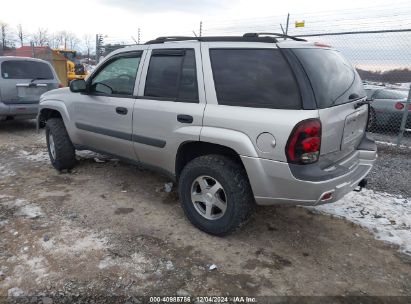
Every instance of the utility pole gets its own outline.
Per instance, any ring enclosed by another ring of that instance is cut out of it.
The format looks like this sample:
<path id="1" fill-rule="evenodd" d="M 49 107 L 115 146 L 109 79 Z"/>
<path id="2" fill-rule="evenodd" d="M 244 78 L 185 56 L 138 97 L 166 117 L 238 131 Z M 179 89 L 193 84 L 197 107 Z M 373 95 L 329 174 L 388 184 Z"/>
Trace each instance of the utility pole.
<path id="1" fill-rule="evenodd" d="M 96 45 L 96 55 L 95 60 L 96 58 L 96 63 L 98 63 L 99 55 L 98 56 L 99 52 L 99 36 L 100 35 L 96 34 L 96 43 L 95 41 Z"/>
<path id="2" fill-rule="evenodd" d="M 35 42 L 31 41 L 30 42 L 32 53 L 32 58 L 36 58 L 35 55 L 35 48 L 34 43 Z"/>
<path id="3" fill-rule="evenodd" d="M 280 24 L 281 29 L 284 35 L 288 35 L 289 23 L 289 19 L 290 15 L 288 12 L 287 16 L 286 27 L 285 31 L 282 24 Z M 288 38 L 284 37 L 284 41 L 285 40 Z"/>
<path id="4" fill-rule="evenodd" d="M 100 58 L 102 55 L 104 51 L 103 46 L 103 35 L 101 34 L 96 34 L 96 60 L 98 64 Z"/>
<path id="5" fill-rule="evenodd" d="M 138 30 L 138 34 L 137 43 L 140 44 L 141 36 L 141 31 L 139 27 Z"/>
<path id="6" fill-rule="evenodd" d="M 290 15 L 288 12 L 287 17 L 286 29 L 285 34 L 288 35 L 289 23 L 289 19 Z"/>
<path id="7" fill-rule="evenodd" d="M 202 21 L 200 21 L 199 34 L 200 37 L 202 37 L 203 24 Z"/>

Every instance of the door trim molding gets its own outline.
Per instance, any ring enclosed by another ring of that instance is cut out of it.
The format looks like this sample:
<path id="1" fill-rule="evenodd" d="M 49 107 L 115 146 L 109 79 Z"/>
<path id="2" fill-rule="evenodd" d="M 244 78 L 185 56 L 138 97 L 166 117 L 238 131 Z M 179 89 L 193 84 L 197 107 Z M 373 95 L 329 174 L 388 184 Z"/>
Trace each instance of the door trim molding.
<path id="1" fill-rule="evenodd" d="M 147 137 L 139 135 L 133 134 L 132 137 L 132 141 L 135 142 L 147 145 L 154 146 L 160 148 L 164 148 L 166 144 L 166 141 L 154 138 Z"/>
<path id="2" fill-rule="evenodd" d="M 75 124 L 77 128 L 86 131 L 99 134 L 117 138 L 130 141 L 132 140 L 132 136 L 131 134 L 113 130 L 99 127 L 81 123 L 75 123 Z"/>
<path id="3" fill-rule="evenodd" d="M 128 133 L 99 127 L 77 122 L 76 121 L 75 125 L 78 129 L 90 132 L 121 139 L 139 143 L 160 148 L 164 148 L 166 145 L 166 141 L 160 139 L 142 136 L 140 135 Z"/>

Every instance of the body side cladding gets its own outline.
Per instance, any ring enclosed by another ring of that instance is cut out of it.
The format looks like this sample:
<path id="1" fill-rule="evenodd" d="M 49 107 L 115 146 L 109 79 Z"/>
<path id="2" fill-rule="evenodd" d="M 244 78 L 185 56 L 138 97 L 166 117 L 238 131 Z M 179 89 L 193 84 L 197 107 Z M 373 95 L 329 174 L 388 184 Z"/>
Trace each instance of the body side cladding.
<path id="1" fill-rule="evenodd" d="M 160 167 L 149 164 L 139 161 L 119 156 L 114 154 L 108 153 L 102 150 L 96 149 L 88 146 L 82 145 L 74 145 L 76 150 L 86 150 L 109 156 L 118 159 L 123 162 L 126 163 L 133 165 L 140 166 L 149 170 L 157 172 L 165 176 L 170 179 L 174 182 L 176 182 L 176 176 L 171 172 Z"/>

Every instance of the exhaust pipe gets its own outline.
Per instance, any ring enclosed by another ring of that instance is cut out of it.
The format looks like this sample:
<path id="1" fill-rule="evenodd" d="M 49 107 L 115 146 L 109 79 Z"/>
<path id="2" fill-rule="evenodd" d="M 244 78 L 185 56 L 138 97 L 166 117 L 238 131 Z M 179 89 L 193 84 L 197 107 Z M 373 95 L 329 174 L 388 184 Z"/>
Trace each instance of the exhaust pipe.
<path id="1" fill-rule="evenodd" d="M 357 187 L 353 190 L 356 192 L 359 192 L 363 189 L 362 188 L 366 187 L 367 183 L 368 183 L 367 179 L 362 179 L 359 183 Z"/>

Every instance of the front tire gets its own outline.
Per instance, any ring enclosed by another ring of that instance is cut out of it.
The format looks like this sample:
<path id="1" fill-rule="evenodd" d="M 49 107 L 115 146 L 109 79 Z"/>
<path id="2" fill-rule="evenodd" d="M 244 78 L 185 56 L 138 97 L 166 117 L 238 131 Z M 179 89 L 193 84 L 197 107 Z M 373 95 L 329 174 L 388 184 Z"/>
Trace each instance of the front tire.
<path id="1" fill-rule="evenodd" d="M 75 155 L 75 149 L 70 139 L 64 124 L 63 120 L 59 118 L 52 118 L 46 121 L 46 136 L 48 151 L 51 163 L 55 169 L 59 171 L 72 169 L 75 165 L 76 160 Z"/>
<path id="2" fill-rule="evenodd" d="M 192 224 L 201 230 L 212 235 L 222 236 L 233 232 L 247 221 L 254 210 L 255 204 L 254 198 L 246 172 L 242 165 L 228 157 L 220 155 L 205 155 L 194 159 L 185 166 L 180 176 L 179 183 L 179 193 L 182 206 L 185 213 Z"/>

